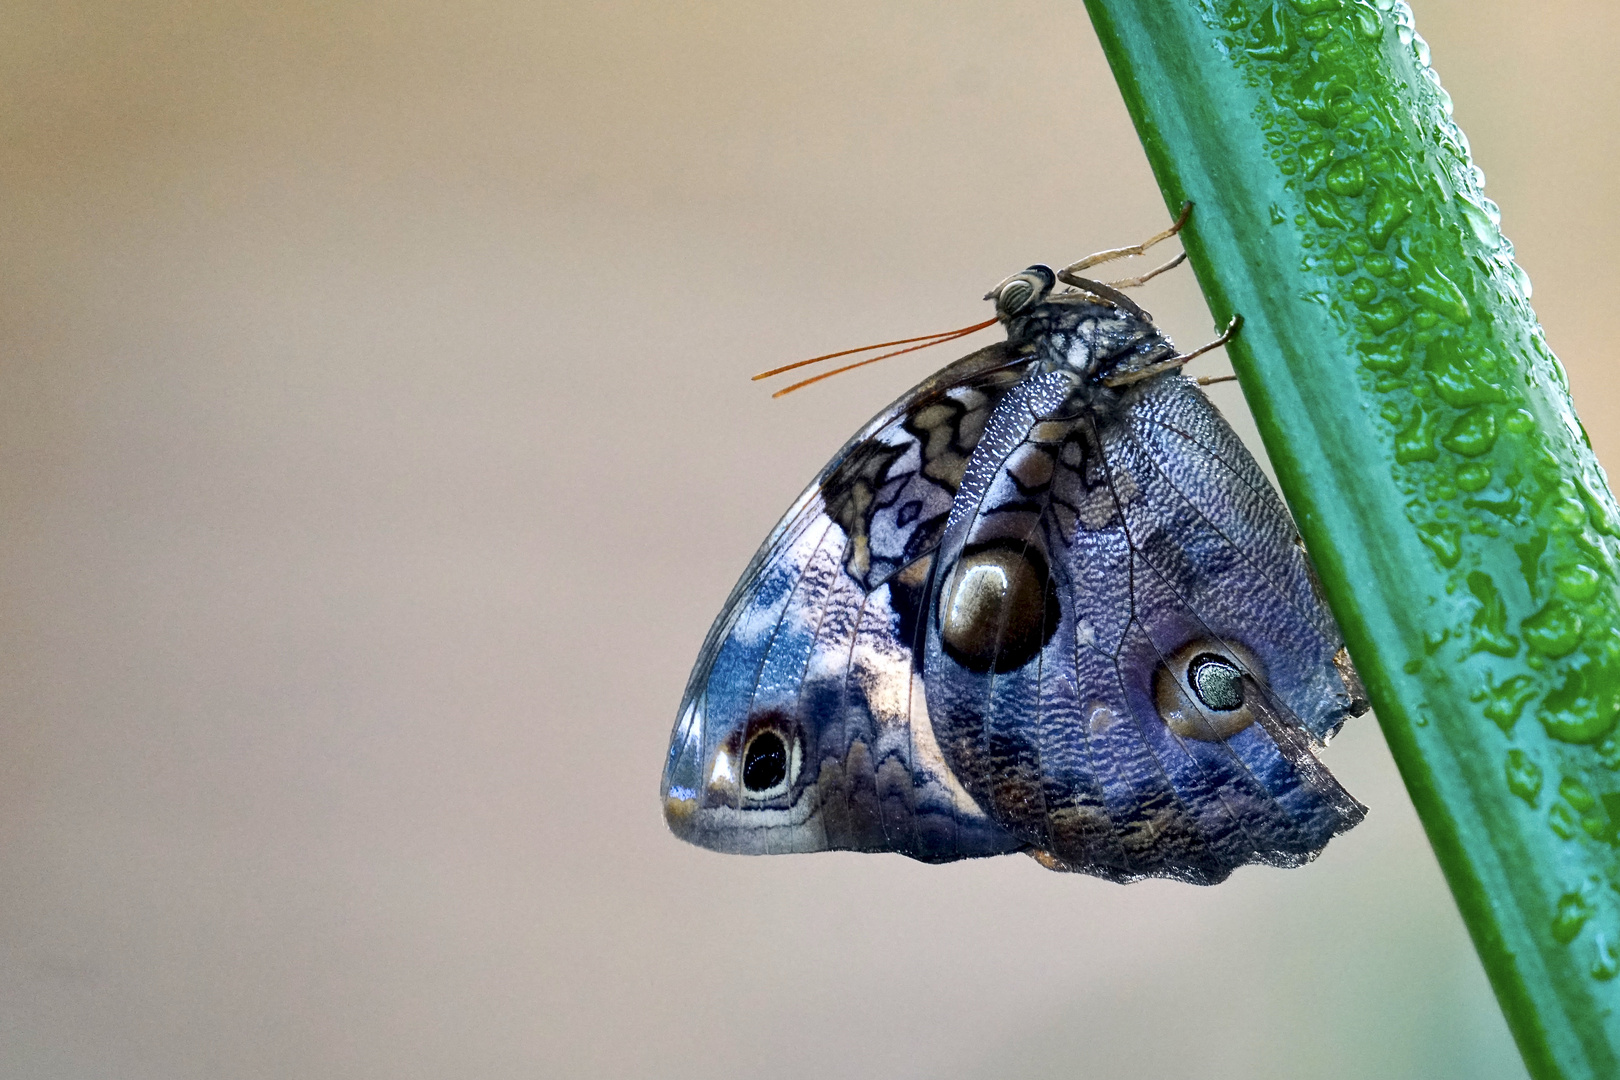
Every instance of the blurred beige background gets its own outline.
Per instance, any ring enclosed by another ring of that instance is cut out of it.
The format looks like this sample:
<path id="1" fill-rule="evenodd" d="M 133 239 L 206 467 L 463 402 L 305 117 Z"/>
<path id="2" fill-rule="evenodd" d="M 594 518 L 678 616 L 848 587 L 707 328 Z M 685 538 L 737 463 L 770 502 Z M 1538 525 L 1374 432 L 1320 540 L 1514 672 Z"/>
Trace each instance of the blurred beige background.
<path id="1" fill-rule="evenodd" d="M 774 403 L 747 374 L 814 353 L 981 319 L 983 290 L 1010 271 L 1140 239 L 1167 219 L 1079 4 L 227 3 L 22 3 L 0 10 L 0 1069 L 5 1078 L 1058 1077 L 1522 1077 L 1516 1055 L 1373 722 L 1359 721 L 1330 750 L 1329 765 L 1374 813 L 1307 869 L 1242 871 L 1216 890 L 1150 882 L 1123 889 L 1011 858 L 930 868 L 896 857 L 724 858 L 666 835 L 655 792 L 673 711 L 702 635 L 747 558 L 793 495 L 858 423 L 950 354 L 909 356 Z M 1620 465 L 1620 405 L 1611 377 L 1617 312 L 1616 12 L 1610 3 L 1419 0 L 1418 14 L 1602 458 Z M 1213 331 L 1188 273 L 1148 288 L 1143 302 L 1186 344 Z"/>

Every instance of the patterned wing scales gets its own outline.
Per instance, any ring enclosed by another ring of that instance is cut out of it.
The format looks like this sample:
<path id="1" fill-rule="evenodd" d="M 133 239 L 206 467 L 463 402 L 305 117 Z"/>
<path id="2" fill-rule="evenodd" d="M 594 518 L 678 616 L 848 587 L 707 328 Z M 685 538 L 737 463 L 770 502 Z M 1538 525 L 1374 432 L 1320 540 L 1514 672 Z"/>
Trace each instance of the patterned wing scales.
<path id="1" fill-rule="evenodd" d="M 755 557 L 711 630 L 688 685 L 671 742 L 662 785 L 666 819 L 678 836 L 716 850 L 756 853 L 842 849 L 896 851 L 930 861 L 1021 850 L 1025 843 L 988 818 L 953 776 L 933 738 L 916 653 L 937 546 L 968 462 L 996 405 L 1025 375 L 1029 361 L 1000 343 L 962 359 L 913 389 L 854 437 L 800 497 Z"/>
<path id="2" fill-rule="evenodd" d="M 1030 845 L 1046 865 L 1125 881 L 1152 875 L 1212 884 L 1247 862 L 1291 866 L 1307 860 L 1365 813 L 1315 759 L 1314 746 L 1365 706 L 1288 514 L 1208 399 L 1179 374 L 1135 386 L 1114 414 L 1064 407 L 1069 385 L 1057 375 L 1032 377 L 998 406 L 970 464 L 937 557 L 937 617 L 926 638 L 925 683 L 933 727 L 946 760 L 992 819 Z"/>

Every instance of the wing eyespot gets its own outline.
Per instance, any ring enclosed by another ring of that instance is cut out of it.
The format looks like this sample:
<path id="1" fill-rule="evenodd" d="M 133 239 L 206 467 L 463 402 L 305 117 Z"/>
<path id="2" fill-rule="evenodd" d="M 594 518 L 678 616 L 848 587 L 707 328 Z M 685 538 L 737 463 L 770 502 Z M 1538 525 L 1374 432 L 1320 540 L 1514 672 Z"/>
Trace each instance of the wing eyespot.
<path id="1" fill-rule="evenodd" d="M 1026 546 L 1002 543 L 966 548 L 955 564 L 940 597 L 939 622 L 941 642 L 947 655 L 969 671 L 1002 673 L 1017 670 L 1032 660 L 1051 638 L 1059 622 L 1059 600 L 1048 569 L 1039 554 Z"/>
<path id="2" fill-rule="evenodd" d="M 1211 653 L 1201 653 L 1189 663 L 1187 675 L 1188 686 L 1203 705 L 1216 712 L 1232 712 L 1245 705 L 1241 670 L 1225 658 Z"/>
<path id="3" fill-rule="evenodd" d="M 788 774 L 788 751 L 780 735 L 773 731 L 762 731 L 749 742 L 744 754 L 742 772 L 743 785 L 751 794 L 760 795 L 785 785 Z"/>
<path id="4" fill-rule="evenodd" d="M 1182 647 L 1160 664 L 1154 675 L 1154 700 L 1161 718 L 1180 737 L 1212 742 L 1232 737 L 1256 722 L 1255 702 L 1261 680 L 1258 667 L 1246 650 L 1213 641 L 1197 640 Z"/>
<path id="5" fill-rule="evenodd" d="M 736 763 L 726 769 L 728 785 L 740 796 L 750 801 L 765 801 L 783 795 L 797 783 L 802 766 L 803 753 L 801 740 L 787 726 L 756 718 L 747 727 L 743 738 L 730 741 L 730 747 L 722 746 L 717 756 Z M 740 752 L 735 748 L 741 742 Z"/>

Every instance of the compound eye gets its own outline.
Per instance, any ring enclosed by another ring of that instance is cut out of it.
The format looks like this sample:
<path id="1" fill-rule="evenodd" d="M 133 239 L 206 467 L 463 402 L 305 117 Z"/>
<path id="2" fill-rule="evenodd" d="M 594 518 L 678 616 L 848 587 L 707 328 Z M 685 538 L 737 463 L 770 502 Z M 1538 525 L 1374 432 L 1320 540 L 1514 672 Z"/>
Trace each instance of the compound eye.
<path id="1" fill-rule="evenodd" d="M 1154 674 L 1155 705 L 1167 725 L 1179 736 L 1204 741 L 1227 739 L 1248 727 L 1257 719 L 1252 699 L 1261 684 L 1261 676 L 1248 653 L 1213 641 L 1193 641 L 1165 660 Z"/>
<path id="2" fill-rule="evenodd" d="M 995 300 L 998 318 L 1007 318 L 1017 315 L 1044 299 L 1056 283 L 1055 273 L 1045 265 L 1035 265 L 1007 279 L 990 292 L 986 298 Z"/>

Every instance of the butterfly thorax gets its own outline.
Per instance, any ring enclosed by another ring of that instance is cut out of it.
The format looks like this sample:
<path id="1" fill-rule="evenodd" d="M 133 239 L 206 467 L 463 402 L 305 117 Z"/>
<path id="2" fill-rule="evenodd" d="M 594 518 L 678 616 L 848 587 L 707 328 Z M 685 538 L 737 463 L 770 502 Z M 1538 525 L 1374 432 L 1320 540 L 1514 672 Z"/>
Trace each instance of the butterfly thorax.
<path id="1" fill-rule="evenodd" d="M 1075 388 L 1065 405 L 1111 416 L 1122 400 L 1123 390 L 1109 386 L 1107 382 L 1162 361 L 1177 353 L 1174 345 L 1150 320 L 1133 311 L 1097 301 L 1081 293 L 1052 295 L 1006 319 L 1009 344 L 1035 357 L 1034 371 L 1041 374 L 1058 373 L 1069 377 Z"/>

